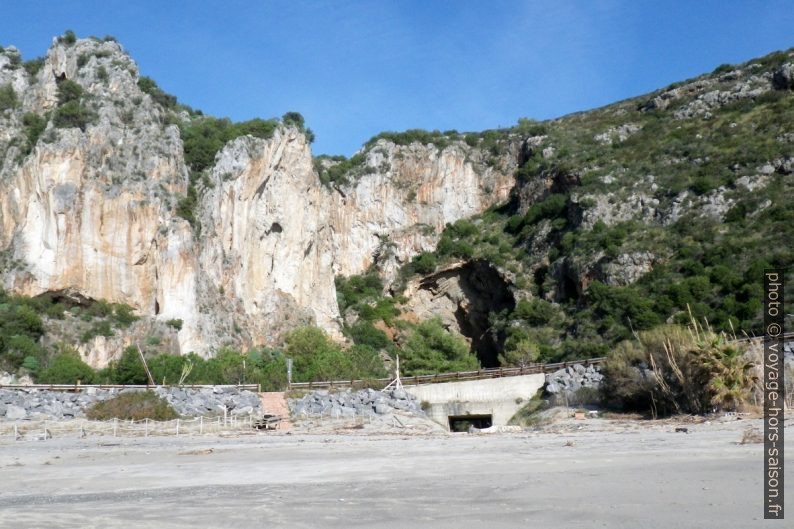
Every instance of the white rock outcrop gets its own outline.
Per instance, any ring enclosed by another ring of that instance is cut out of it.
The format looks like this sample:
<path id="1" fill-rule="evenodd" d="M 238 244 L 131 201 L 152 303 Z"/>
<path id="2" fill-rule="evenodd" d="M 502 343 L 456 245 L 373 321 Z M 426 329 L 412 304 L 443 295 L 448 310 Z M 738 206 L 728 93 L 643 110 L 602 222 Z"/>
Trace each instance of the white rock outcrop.
<path id="1" fill-rule="evenodd" d="M 129 304 L 141 315 L 163 321 L 182 319 L 178 340 L 181 352 L 209 354 L 222 345 L 248 346 L 275 341 L 285 331 L 301 323 L 315 323 L 339 337 L 339 321 L 334 276 L 357 274 L 376 263 L 388 281 L 395 277 L 400 265 L 421 251 L 434 248 L 446 223 L 476 214 L 507 198 L 513 183 L 517 147 L 486 165 L 484 153 L 459 141 L 441 150 L 432 145 L 399 145 L 383 140 L 365 151 L 368 171 L 349 184 L 333 190 L 321 184 L 314 169 L 310 147 L 301 131 L 281 126 L 268 141 L 245 136 L 229 142 L 218 154 L 202 189 L 196 215 L 202 227 L 195 229 L 176 214 L 176 203 L 187 192 L 189 171 L 185 163 L 180 132 L 167 111 L 139 88 L 137 68 L 118 43 L 83 38 L 72 44 L 54 41 L 40 70 L 33 76 L 20 67 L 9 67 L 11 48 L 0 54 L 0 86 L 12 85 L 20 103 L 0 114 L 0 284 L 6 289 L 32 296 L 53 291 Z M 96 117 L 84 128 L 56 128 L 51 119 L 35 144 L 26 152 L 26 112 L 44 116 L 56 107 L 59 79 L 77 82 L 88 96 L 83 103 Z M 85 353 L 96 364 L 105 364 L 113 354 L 104 349 L 96 354 Z"/>

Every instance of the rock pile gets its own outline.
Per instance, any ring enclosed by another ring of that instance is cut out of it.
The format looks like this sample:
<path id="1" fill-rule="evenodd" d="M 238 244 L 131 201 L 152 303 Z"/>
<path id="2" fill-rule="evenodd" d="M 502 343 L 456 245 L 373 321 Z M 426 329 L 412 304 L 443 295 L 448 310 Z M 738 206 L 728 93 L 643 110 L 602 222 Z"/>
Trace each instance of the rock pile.
<path id="1" fill-rule="evenodd" d="M 545 389 L 546 393 L 557 396 L 564 396 L 572 397 L 580 388 L 590 388 L 597 389 L 600 385 L 601 381 L 604 377 L 599 371 L 598 367 L 591 365 L 586 367 L 581 364 L 575 364 L 566 368 L 560 369 L 552 373 L 546 375 L 546 385 Z"/>
<path id="2" fill-rule="evenodd" d="M 291 413 L 297 416 L 326 416 L 334 418 L 361 416 L 373 416 L 390 414 L 399 411 L 419 414 L 423 414 L 420 404 L 415 397 L 400 389 L 396 389 L 385 392 L 372 389 L 366 389 L 358 391 L 349 390 L 337 393 L 330 393 L 326 391 L 318 391 L 310 393 L 299 399 L 290 399 L 289 404 Z"/>
<path id="3" fill-rule="evenodd" d="M 137 389 L 101 389 L 89 387 L 80 392 L 60 392 L 34 389 L 16 390 L 0 390 L 0 419 L 11 420 L 39 419 L 62 420 L 84 417 L 86 410 L 96 403 L 113 397 L 123 392 L 142 391 Z M 216 387 L 197 389 L 175 388 L 156 388 L 154 392 L 167 400 L 181 416 L 207 416 L 224 415 L 224 409 L 230 415 L 261 415 L 263 411 L 259 397 L 256 393 L 249 391 L 242 391 L 232 387 Z"/>

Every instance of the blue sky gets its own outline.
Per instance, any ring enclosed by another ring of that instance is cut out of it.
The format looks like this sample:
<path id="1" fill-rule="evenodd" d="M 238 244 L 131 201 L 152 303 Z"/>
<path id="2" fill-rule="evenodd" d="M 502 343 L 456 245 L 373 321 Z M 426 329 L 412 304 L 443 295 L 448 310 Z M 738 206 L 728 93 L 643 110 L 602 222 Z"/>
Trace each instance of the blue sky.
<path id="1" fill-rule="evenodd" d="M 290 110 L 300 111 L 316 134 L 315 153 L 351 154 L 370 137 L 383 130 L 402 130 L 410 128 L 476 130 L 513 125 L 520 116 L 544 119 L 599 106 L 708 71 L 724 62 L 737 62 L 794 45 L 794 4 L 790 1 L 687 1 L 663 3 L 654 1 L 441 1 L 248 1 L 71 1 L 5 2 L 0 23 L 0 45 L 17 45 L 26 59 L 43 54 L 54 36 L 71 27 L 79 36 L 114 34 L 138 63 L 143 74 L 148 75 L 183 102 L 214 115 L 242 119 L 279 116 Z"/>

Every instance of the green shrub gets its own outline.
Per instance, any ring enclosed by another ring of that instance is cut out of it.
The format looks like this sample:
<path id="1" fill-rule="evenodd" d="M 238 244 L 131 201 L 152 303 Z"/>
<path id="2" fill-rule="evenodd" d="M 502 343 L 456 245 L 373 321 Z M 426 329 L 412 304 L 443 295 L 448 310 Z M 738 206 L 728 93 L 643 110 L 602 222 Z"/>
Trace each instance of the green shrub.
<path id="1" fill-rule="evenodd" d="M 539 361 L 541 352 L 539 344 L 528 338 L 520 337 L 515 333 L 506 340 L 504 349 L 498 356 L 499 362 L 501 366 L 526 367 Z"/>
<path id="2" fill-rule="evenodd" d="M 392 343 L 386 334 L 381 330 L 377 328 L 369 321 L 359 321 L 349 329 L 349 334 L 356 345 L 360 345 L 367 346 L 375 350 L 387 349 Z"/>
<path id="3" fill-rule="evenodd" d="M 347 380 L 353 378 L 354 369 L 350 357 L 320 329 L 315 327 L 299 327 L 287 335 L 285 353 L 293 359 L 293 380 L 300 381 Z"/>
<path id="4" fill-rule="evenodd" d="M 155 382 L 159 384 L 174 384 L 178 383 L 182 376 L 184 366 L 190 362 L 189 357 L 171 354 L 161 354 L 147 358 L 147 364 Z"/>
<path id="5" fill-rule="evenodd" d="M 249 351 L 247 363 L 254 370 L 251 377 L 247 379 L 259 383 L 263 391 L 284 391 L 287 386 L 287 365 L 286 358 L 282 352 L 278 350 L 262 347 L 264 348 L 255 348 Z"/>
<path id="6" fill-rule="evenodd" d="M 423 252 L 414 258 L 413 261 L 415 271 L 420 274 L 429 274 L 434 272 L 438 264 L 435 254 L 428 252 Z"/>
<path id="7" fill-rule="evenodd" d="M 75 43 L 77 39 L 76 34 L 71 30 L 66 30 L 64 34 L 57 39 L 59 43 L 63 43 L 69 45 L 71 45 Z"/>
<path id="8" fill-rule="evenodd" d="M 24 62 L 23 66 L 28 75 L 33 76 L 37 75 L 38 73 L 44 65 L 44 57 L 39 57 Z"/>
<path id="9" fill-rule="evenodd" d="M 418 143 L 423 145 L 434 144 L 437 148 L 442 149 L 446 147 L 451 140 L 458 139 L 458 134 L 452 130 L 453 134 L 448 135 L 437 130 L 432 131 L 428 131 L 420 129 L 411 129 L 403 132 L 383 132 L 373 137 L 365 143 L 365 148 L 371 147 L 379 140 L 383 139 L 402 146 Z"/>
<path id="10" fill-rule="evenodd" d="M 513 312 L 513 316 L 524 320 L 532 326 L 541 326 L 556 322 L 560 317 L 560 311 L 550 302 L 540 299 L 533 299 L 531 300 L 520 300 L 517 304 Z"/>
<path id="11" fill-rule="evenodd" d="M 305 121 L 303 116 L 298 112 L 293 111 L 285 113 L 282 117 L 282 123 L 289 126 L 290 125 L 295 127 L 302 131 L 305 130 Z"/>
<path id="12" fill-rule="evenodd" d="M 713 75 L 718 75 L 732 71 L 734 68 L 734 66 L 730 64 L 724 63 L 726 64 L 722 64 L 715 68 L 712 72 Z"/>
<path id="13" fill-rule="evenodd" d="M 365 156 L 360 153 L 348 159 L 344 156 L 326 157 L 316 157 L 314 165 L 321 182 L 328 187 L 335 185 L 346 185 L 350 183 L 352 177 L 360 173 L 365 161 Z M 324 168 L 320 162 L 323 158 L 327 158 L 337 163 Z"/>
<path id="14" fill-rule="evenodd" d="M 208 117 L 203 117 L 180 123 L 180 129 L 182 137 L 186 164 L 194 171 L 199 172 L 213 166 L 216 155 L 226 143 L 240 136 L 249 135 L 259 138 L 270 139 L 278 126 L 277 120 L 254 119 L 236 124 L 225 118 L 221 119 Z"/>
<path id="15" fill-rule="evenodd" d="M 56 109 L 53 119 L 53 124 L 59 128 L 78 128 L 84 132 L 87 126 L 91 123 L 95 117 L 94 113 L 84 107 L 78 101 L 69 101 Z"/>
<path id="16" fill-rule="evenodd" d="M 7 110 L 16 108 L 18 104 L 18 101 L 16 93 L 10 83 L 0 86 L 0 112 Z"/>
<path id="17" fill-rule="evenodd" d="M 407 376 L 456 371 L 475 370 L 479 368 L 479 363 L 476 357 L 469 352 L 469 346 L 461 337 L 453 335 L 444 329 L 439 319 L 432 319 L 421 323 L 413 329 L 401 349 L 401 370 Z"/>
<path id="18" fill-rule="evenodd" d="M 350 356 L 353 369 L 352 378 L 363 380 L 369 380 L 377 378 L 385 378 L 387 374 L 384 364 L 376 348 L 366 345 L 356 344 L 346 352 Z"/>
<path id="19" fill-rule="evenodd" d="M 23 150 L 24 154 L 29 154 L 33 149 L 37 143 L 39 138 L 46 128 L 47 124 L 47 120 L 35 113 L 25 113 L 23 116 L 24 133 L 26 142 Z"/>
<path id="20" fill-rule="evenodd" d="M 124 304 L 116 304 L 113 308 L 113 314 L 116 325 L 121 328 L 126 328 L 139 319 L 139 317 L 134 314 L 132 307 Z"/>
<path id="21" fill-rule="evenodd" d="M 110 375 L 114 383 L 119 384 L 148 384 L 148 378 L 136 345 L 131 345 L 124 350 L 120 358 L 111 362 L 109 366 Z"/>
<path id="22" fill-rule="evenodd" d="M 72 351 L 64 352 L 57 354 L 49 361 L 47 368 L 40 372 L 37 381 L 41 383 L 54 384 L 75 384 L 78 382 L 85 384 L 90 384 L 94 382 L 95 378 L 95 374 L 94 370 L 80 359 L 76 351 Z"/>
<path id="23" fill-rule="evenodd" d="M 148 419 L 158 421 L 164 421 L 176 419 L 180 416 L 167 401 L 152 391 L 132 391 L 123 393 L 103 401 L 98 402 L 86 410 L 86 417 L 92 420 L 109 420 L 113 419 L 130 420 L 141 420 Z"/>
<path id="24" fill-rule="evenodd" d="M 365 274 L 346 277 L 339 276 L 335 278 L 335 283 L 337 295 L 337 301 L 341 312 L 343 312 L 348 308 L 356 305 L 363 301 L 372 300 L 381 296 L 383 289 L 383 284 L 376 271 L 371 271 Z"/>
<path id="25" fill-rule="evenodd" d="M 83 88 L 77 83 L 67 79 L 65 79 L 57 82 L 57 93 L 58 105 L 63 105 L 70 102 L 79 102 L 83 94 Z"/>
<path id="26" fill-rule="evenodd" d="M 24 334 L 20 335 L 14 335 L 5 337 L 2 341 L 3 349 L 3 363 L 10 367 L 15 368 L 22 365 L 25 359 L 30 357 L 37 358 L 41 357 L 42 351 L 40 345 L 29 335 Z"/>
<path id="27" fill-rule="evenodd" d="M 166 321 L 166 325 L 167 325 L 178 331 L 182 329 L 183 324 L 183 320 L 179 319 L 170 319 Z"/>
<path id="28" fill-rule="evenodd" d="M 32 373 L 34 377 L 38 378 L 37 374 L 40 368 L 40 363 L 39 359 L 35 356 L 28 355 L 24 358 L 21 367 Z"/>
<path id="29" fill-rule="evenodd" d="M 538 136 L 546 134 L 547 130 L 547 126 L 543 123 L 527 118 L 519 118 L 516 129 L 520 134 L 528 136 Z"/>
<path id="30" fill-rule="evenodd" d="M 154 80 L 146 76 L 141 76 L 138 81 L 137 84 L 140 90 L 145 93 L 149 94 L 154 101 L 165 109 L 172 110 L 176 108 L 177 104 L 177 99 L 175 96 L 168 94 L 161 89 Z"/>
<path id="31" fill-rule="evenodd" d="M 551 194 L 540 202 L 532 205 L 525 216 L 524 224 L 532 224 L 542 219 L 555 219 L 565 214 L 567 202 L 567 196 L 562 194 Z"/>
<path id="32" fill-rule="evenodd" d="M 38 344 L 44 330 L 43 322 L 33 305 L 31 298 L 8 295 L 4 290 L 0 289 L 0 369 L 14 373 L 20 366 L 26 356 L 34 356 L 41 359 L 43 352 Z"/>

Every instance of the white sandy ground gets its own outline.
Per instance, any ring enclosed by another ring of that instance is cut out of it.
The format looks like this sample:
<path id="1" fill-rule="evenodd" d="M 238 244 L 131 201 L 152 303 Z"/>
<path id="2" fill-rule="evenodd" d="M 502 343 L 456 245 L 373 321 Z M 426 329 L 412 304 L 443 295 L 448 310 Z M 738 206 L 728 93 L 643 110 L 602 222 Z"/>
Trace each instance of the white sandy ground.
<path id="1" fill-rule="evenodd" d="M 233 437 L 127 438 L 99 437 L 17 441 L 0 437 L 0 527 L 11 529 L 39 527 L 72 528 L 363 528 L 507 528 L 530 527 L 581 528 L 715 528 L 794 527 L 793 521 L 764 522 L 762 507 L 762 444 L 736 444 L 747 426 L 761 427 L 760 420 L 721 420 L 701 423 L 588 420 L 553 425 L 544 431 L 493 435 L 446 434 L 418 435 L 337 434 L 269 433 Z M 794 445 L 794 417 L 788 417 L 788 478 L 789 520 L 794 520 Z M 675 426 L 687 426 L 690 434 L 674 433 Z"/>

